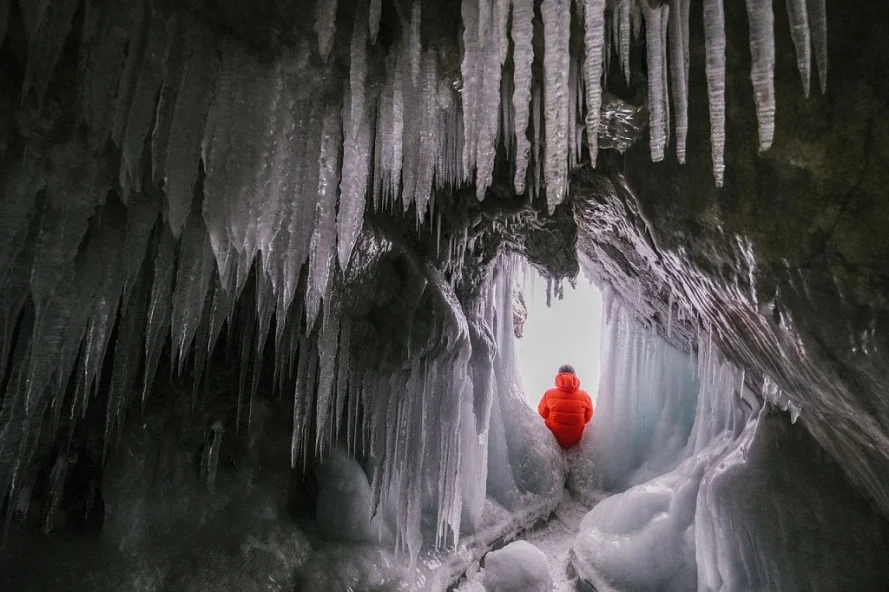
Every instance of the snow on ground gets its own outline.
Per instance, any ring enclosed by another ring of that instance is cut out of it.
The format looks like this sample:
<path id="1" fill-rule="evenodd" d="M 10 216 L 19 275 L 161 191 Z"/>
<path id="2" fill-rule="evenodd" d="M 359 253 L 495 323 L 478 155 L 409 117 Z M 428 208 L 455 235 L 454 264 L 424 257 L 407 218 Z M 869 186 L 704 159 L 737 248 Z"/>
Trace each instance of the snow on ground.
<path id="1" fill-rule="evenodd" d="M 566 490 L 563 499 L 547 521 L 540 527 L 522 534 L 519 539 L 532 544 L 546 556 L 553 583 L 553 592 L 570 592 L 576 589 L 576 579 L 568 576 L 569 553 L 579 529 L 580 523 L 591 507 L 577 500 Z M 457 592 L 484 592 L 485 568 L 481 567 L 473 573 L 457 588 Z"/>

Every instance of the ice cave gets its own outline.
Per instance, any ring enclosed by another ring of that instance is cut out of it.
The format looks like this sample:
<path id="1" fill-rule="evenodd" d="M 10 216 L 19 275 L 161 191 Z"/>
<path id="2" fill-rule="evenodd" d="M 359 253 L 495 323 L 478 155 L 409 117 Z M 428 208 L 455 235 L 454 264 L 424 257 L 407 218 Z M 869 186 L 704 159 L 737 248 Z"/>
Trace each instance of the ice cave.
<path id="1" fill-rule="evenodd" d="M 889 589 L 889 78 L 889 4 L 867 0 L 0 0 L 0 590 L 195 591 L 877 591 Z M 562 450 L 534 404 L 543 394 L 534 372 L 552 373 L 569 334 L 596 411 L 577 445 Z M 527 337 L 540 315 L 569 310 L 569 322 L 550 336 Z M 592 304 L 568 305 L 578 291 Z"/>

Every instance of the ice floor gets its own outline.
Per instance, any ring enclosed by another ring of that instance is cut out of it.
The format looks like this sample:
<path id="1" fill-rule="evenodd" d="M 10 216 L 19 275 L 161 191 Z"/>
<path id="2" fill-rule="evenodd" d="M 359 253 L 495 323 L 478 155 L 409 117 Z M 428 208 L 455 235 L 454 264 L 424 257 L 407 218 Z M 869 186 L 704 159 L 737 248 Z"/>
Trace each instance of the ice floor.
<path id="1" fill-rule="evenodd" d="M 574 592 L 577 582 L 573 573 L 569 573 L 569 552 L 573 544 L 583 518 L 593 507 L 576 499 L 566 490 L 561 502 L 543 525 L 520 534 L 516 539 L 529 542 L 546 555 L 553 584 L 552 592 Z M 485 590 L 483 583 L 485 575 L 485 567 L 481 567 L 456 588 L 456 592 L 481 592 Z M 602 494 L 599 501 L 607 496 Z"/>

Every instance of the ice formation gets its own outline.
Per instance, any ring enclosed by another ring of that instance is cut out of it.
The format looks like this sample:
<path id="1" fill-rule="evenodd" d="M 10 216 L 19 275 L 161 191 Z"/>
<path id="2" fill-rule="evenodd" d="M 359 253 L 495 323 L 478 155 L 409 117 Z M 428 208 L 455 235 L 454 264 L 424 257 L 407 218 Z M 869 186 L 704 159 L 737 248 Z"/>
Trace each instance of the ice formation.
<path id="1" fill-rule="evenodd" d="M 613 295 L 606 293 L 607 328 L 603 338 L 608 356 L 603 361 L 603 379 L 593 434 L 582 443 L 587 449 L 571 469 L 580 476 L 571 484 L 582 492 L 598 486 L 619 493 L 600 502 L 583 520 L 572 550 L 572 562 L 580 578 L 600 590 L 623 589 L 729 590 L 768 589 L 833 589 L 877 586 L 882 577 L 878 552 L 868 550 L 844 527 L 840 546 L 853 549 L 861 563 L 853 566 L 823 537 L 802 535 L 811 528 L 811 520 L 841 520 L 837 513 L 850 511 L 848 519 L 863 524 L 872 518 L 874 510 L 840 475 L 842 471 L 803 430 L 794 429 L 795 413 L 783 413 L 771 401 L 782 397 L 767 378 L 760 395 L 741 370 L 725 360 L 706 331 L 699 333 L 696 355 L 681 353 L 638 321 Z M 812 474 L 823 476 L 815 483 Z"/>
<path id="2" fill-rule="evenodd" d="M 146 403 L 169 338 L 173 370 L 205 377 L 224 326 L 240 348 L 238 431 L 252 426 L 258 369 L 274 326 L 276 380 L 294 379 L 291 461 L 303 467 L 342 440 L 351 454 L 360 448 L 373 459 L 373 504 L 398 507 L 393 532 L 397 546 L 415 558 L 422 543 L 451 544 L 478 522 L 488 494 L 505 507 L 516 507 L 526 495 L 551 496 L 561 487 L 558 453 L 525 407 L 509 367 L 510 280 L 506 271 L 486 289 L 489 302 L 466 314 L 442 270 L 429 263 L 417 264 L 428 291 L 416 296 L 438 310 L 440 344 L 412 343 L 405 355 L 414 365 L 376 366 L 354 355 L 353 325 L 343 311 L 351 295 L 343 286 L 363 271 L 358 248 L 367 212 L 412 211 L 417 226 L 431 233 L 439 195 L 473 181 L 478 199 L 485 199 L 497 166 L 510 166 L 516 192 L 544 193 L 551 210 L 566 197 L 570 164 L 580 162 L 583 121 L 594 158 L 609 38 L 617 44 L 621 66 L 629 76 L 631 33 L 645 27 L 652 106 L 652 158 L 660 160 L 670 140 L 669 83 L 674 87 L 677 153 L 682 161 L 686 146 L 689 38 L 687 1 L 651 9 L 648 2 L 588 0 L 578 16 L 568 0 L 543 0 L 538 24 L 532 0 L 462 0 L 462 53 L 454 64 L 443 55 L 459 54 L 459 39 L 439 48 L 423 37 L 430 16 L 417 0 L 397 16 L 400 32 L 381 50 L 384 3 L 373 0 L 353 12 L 330 0 L 317 0 L 311 36 L 261 59 L 238 41 L 161 2 L 104 3 L 18 2 L 28 47 L 21 103 L 43 105 L 73 25 L 78 25 L 78 71 L 71 81 L 79 99 L 70 118 L 85 125 L 48 143 L 45 155 L 29 150 L 2 160 L 0 203 L 0 384 L 6 385 L 0 415 L 0 490 L 15 497 L 42 435 L 66 417 L 84 416 L 95 400 L 96 385 L 108 364 L 112 385 L 104 411 L 106 439 L 119 431 L 135 385 Z M 706 0 L 704 9 L 714 177 L 721 184 L 724 141 L 724 28 L 721 0 Z M 824 1 L 788 2 L 802 74 L 808 88 L 810 32 L 823 89 L 827 69 Z M 771 32 L 765 3 L 750 2 L 756 95 L 763 139 L 768 137 Z M 446 268 L 471 246 L 465 229 L 441 250 Z M 572 50 L 572 30 L 583 26 L 585 57 Z M 217 458 L 210 447 L 203 475 L 211 488 Z M 434 516 L 432 537 L 420 536 L 425 511 Z M 5 32 L 9 3 L 0 3 L 0 40 Z M 120 156 L 110 172 L 103 156 L 111 148 Z"/>

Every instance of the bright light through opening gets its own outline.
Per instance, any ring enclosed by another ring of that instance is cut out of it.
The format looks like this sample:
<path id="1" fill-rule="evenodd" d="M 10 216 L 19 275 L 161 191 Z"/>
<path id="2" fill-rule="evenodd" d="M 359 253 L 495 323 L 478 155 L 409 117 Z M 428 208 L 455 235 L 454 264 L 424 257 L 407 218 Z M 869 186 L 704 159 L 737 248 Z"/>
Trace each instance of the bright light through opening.
<path id="1" fill-rule="evenodd" d="M 600 291 L 584 277 L 578 278 L 576 289 L 572 289 L 569 283 L 564 283 L 564 298 L 560 300 L 553 296 L 550 308 L 546 304 L 546 281 L 530 269 L 528 274 L 534 278 L 523 287 L 528 316 L 524 326 L 523 337 L 517 341 L 517 354 L 520 374 L 528 403 L 535 409 L 545 391 L 554 386 L 554 378 L 561 364 L 569 364 L 574 367 L 582 387 L 595 401 L 598 391 L 600 364 L 602 300 Z"/>

